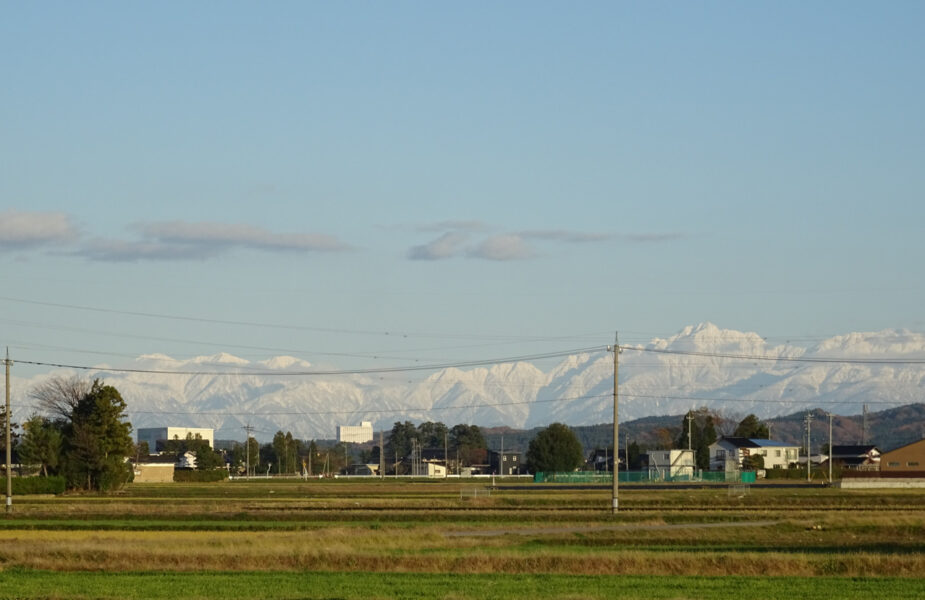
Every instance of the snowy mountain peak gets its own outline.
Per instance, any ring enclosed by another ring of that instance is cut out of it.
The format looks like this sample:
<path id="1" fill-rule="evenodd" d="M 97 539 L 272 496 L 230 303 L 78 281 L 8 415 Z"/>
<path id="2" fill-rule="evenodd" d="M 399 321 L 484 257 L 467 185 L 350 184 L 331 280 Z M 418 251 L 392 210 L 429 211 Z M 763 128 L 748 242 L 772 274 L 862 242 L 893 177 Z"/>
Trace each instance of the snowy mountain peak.
<path id="1" fill-rule="evenodd" d="M 232 365 L 245 366 L 250 364 L 250 361 L 227 353 L 222 352 L 209 357 L 198 357 L 185 361 L 190 364 L 228 364 Z"/>
<path id="2" fill-rule="evenodd" d="M 468 423 L 483 426 L 536 427 L 559 421 L 574 425 L 605 423 L 612 419 L 613 357 L 607 352 L 571 355 L 546 371 L 529 362 L 500 363 L 489 367 L 443 369 L 420 381 L 367 376 L 287 377 L 286 373 L 309 368 L 309 362 L 290 356 L 277 356 L 255 364 L 227 353 L 181 361 L 162 354 L 147 354 L 136 360 L 155 371 L 150 373 L 109 371 L 103 366 L 96 372 L 120 390 L 135 428 L 171 425 L 213 427 L 220 438 L 241 439 L 241 423 L 248 422 L 266 432 L 289 431 L 299 438 L 334 438 L 336 426 L 362 420 L 375 421 L 375 428 L 389 428 L 396 421 L 440 420 L 449 425 Z M 632 419 L 661 414 L 681 414 L 692 407 L 707 406 L 733 415 L 753 413 L 762 418 L 820 406 L 839 414 L 855 414 L 864 403 L 897 405 L 921 402 L 925 383 L 925 364 L 839 362 L 836 358 L 925 358 L 925 334 L 891 330 L 835 336 L 810 349 L 794 345 L 771 347 L 756 333 L 722 329 L 711 323 L 702 323 L 642 346 L 629 347 L 620 360 L 621 418 Z M 803 355 L 835 357 L 836 361 L 806 362 L 763 360 L 768 357 L 799 357 Z M 18 382 L 13 390 L 27 390 L 48 375 Z M 22 406 L 27 392 L 16 392 Z M 659 353 L 633 351 L 659 348 Z M 178 372 L 166 377 L 161 370 Z"/>
<path id="3" fill-rule="evenodd" d="M 306 369 L 311 368 L 311 363 L 295 357 L 289 356 L 279 356 L 257 363 L 262 366 L 272 370 L 283 370 Z"/>

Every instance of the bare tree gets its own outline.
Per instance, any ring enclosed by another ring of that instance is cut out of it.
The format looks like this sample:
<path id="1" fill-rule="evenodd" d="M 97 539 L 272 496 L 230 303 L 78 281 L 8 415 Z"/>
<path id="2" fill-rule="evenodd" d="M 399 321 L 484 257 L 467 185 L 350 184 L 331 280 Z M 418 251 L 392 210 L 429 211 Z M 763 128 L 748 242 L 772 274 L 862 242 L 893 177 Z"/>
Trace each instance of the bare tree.
<path id="1" fill-rule="evenodd" d="M 32 388 L 29 392 L 29 397 L 37 401 L 41 409 L 54 418 L 59 418 L 66 421 L 70 420 L 74 410 L 81 399 L 91 391 L 92 382 L 81 378 L 76 375 L 68 376 L 54 376 Z"/>

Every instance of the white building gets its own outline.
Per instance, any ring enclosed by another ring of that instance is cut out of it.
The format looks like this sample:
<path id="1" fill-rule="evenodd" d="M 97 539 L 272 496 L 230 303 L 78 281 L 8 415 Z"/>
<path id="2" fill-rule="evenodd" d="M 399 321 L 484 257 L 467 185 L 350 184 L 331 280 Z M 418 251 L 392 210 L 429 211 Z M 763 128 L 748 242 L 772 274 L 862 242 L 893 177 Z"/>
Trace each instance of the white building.
<path id="1" fill-rule="evenodd" d="M 358 443 L 365 443 L 373 440 L 373 427 L 371 422 L 363 421 L 360 426 L 337 426 L 337 438 L 338 442 Z"/>
<path id="2" fill-rule="evenodd" d="M 694 451 L 685 449 L 675 449 L 673 450 L 657 450 L 644 453 L 643 457 L 647 464 L 650 475 L 660 478 L 678 478 L 682 477 L 693 478 L 695 466 Z"/>
<path id="3" fill-rule="evenodd" d="M 208 442 L 209 446 L 214 448 L 214 430 L 210 428 L 168 427 L 161 427 L 157 428 L 141 428 L 137 430 L 138 443 L 147 442 L 150 453 L 156 453 L 159 441 L 163 447 L 164 442 L 175 439 L 184 440 L 189 436 L 193 438 L 199 437 Z"/>
<path id="4" fill-rule="evenodd" d="M 779 441 L 764 439 L 753 439 L 737 437 L 723 437 L 710 445 L 710 470 L 733 470 L 742 468 L 743 460 L 751 456 L 763 456 L 764 469 L 781 468 L 786 468 L 799 461 L 799 446 L 784 443 Z"/>

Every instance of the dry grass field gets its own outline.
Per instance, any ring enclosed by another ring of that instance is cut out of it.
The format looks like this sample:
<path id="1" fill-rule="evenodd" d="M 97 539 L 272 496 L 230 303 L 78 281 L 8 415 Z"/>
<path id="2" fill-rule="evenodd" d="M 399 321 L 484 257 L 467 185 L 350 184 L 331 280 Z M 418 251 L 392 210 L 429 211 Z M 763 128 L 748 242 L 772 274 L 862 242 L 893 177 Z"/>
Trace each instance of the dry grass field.
<path id="1" fill-rule="evenodd" d="M 342 481 L 282 481 L 273 479 L 207 484 L 136 484 L 115 496 L 22 497 L 14 500 L 14 511 L 0 521 L 0 597 L 145 597 L 153 581 L 174 590 L 172 597 L 331 597 L 520 597 L 528 582 L 547 582 L 534 596 L 571 598 L 612 597 L 726 597 L 732 585 L 766 586 L 766 597 L 794 597 L 787 590 L 803 584 L 805 597 L 853 596 L 874 581 L 879 598 L 925 596 L 925 494 L 918 491 L 849 491 L 815 488 L 756 488 L 731 495 L 726 487 L 697 490 L 623 488 L 619 516 L 609 514 L 609 491 L 512 485 L 500 490 L 469 482 Z M 205 576 L 225 581 L 241 596 L 191 585 Z M 92 588 L 79 588 L 78 581 L 96 582 Z M 311 593 L 304 588 L 306 576 L 313 580 Z M 381 589 L 386 577 L 393 587 Z"/>

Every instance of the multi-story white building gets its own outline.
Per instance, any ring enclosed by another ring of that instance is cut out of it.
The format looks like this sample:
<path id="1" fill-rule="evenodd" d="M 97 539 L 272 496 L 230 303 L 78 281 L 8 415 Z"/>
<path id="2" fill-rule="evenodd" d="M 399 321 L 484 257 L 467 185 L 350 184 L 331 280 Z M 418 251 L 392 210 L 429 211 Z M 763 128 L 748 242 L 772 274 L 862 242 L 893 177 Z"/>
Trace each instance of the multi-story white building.
<path id="1" fill-rule="evenodd" d="M 209 446 L 214 448 L 214 430 L 210 428 L 168 427 L 159 427 L 155 428 L 141 428 L 137 430 L 138 443 L 147 442 L 150 453 L 157 453 L 158 441 L 162 446 L 167 441 L 177 439 L 184 440 L 189 436 L 196 438 L 197 434 L 202 439 L 208 442 Z"/>
<path id="2" fill-rule="evenodd" d="M 360 426 L 337 426 L 337 438 L 338 442 L 358 443 L 365 443 L 373 440 L 373 426 L 371 422 L 363 421 Z"/>
<path id="3" fill-rule="evenodd" d="M 792 464 L 799 463 L 799 446 L 773 440 L 763 439 L 753 439 L 737 437 L 723 437 L 710 445 L 710 470 L 736 470 L 741 468 L 746 457 L 762 455 L 765 469 L 780 468 L 787 468 Z"/>

